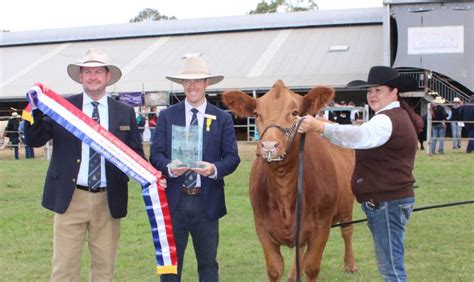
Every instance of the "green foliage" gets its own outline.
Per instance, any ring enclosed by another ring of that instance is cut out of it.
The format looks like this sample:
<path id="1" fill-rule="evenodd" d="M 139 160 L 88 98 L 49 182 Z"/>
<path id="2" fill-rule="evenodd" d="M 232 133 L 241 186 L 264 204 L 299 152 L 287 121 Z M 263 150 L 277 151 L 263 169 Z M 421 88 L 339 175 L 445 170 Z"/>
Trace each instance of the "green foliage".
<path id="1" fill-rule="evenodd" d="M 169 20 L 174 20 L 177 18 L 173 16 L 169 17 L 165 15 L 161 15 L 159 11 L 155 9 L 147 8 L 141 11 L 140 11 L 138 15 L 134 18 L 129 21 L 130 23 L 137 22 L 150 21 Z"/>
<path id="2" fill-rule="evenodd" d="M 318 6 L 313 0 L 309 0 L 307 5 L 301 7 L 297 4 L 298 5 L 292 5 L 293 1 L 279 0 L 270 0 L 268 4 L 266 0 L 262 0 L 259 4 L 258 2 L 256 9 L 248 12 L 250 14 L 255 14 L 276 13 L 280 8 L 287 12 L 295 12 L 302 11 L 317 10 Z"/>
<path id="3" fill-rule="evenodd" d="M 41 207 L 42 192 L 48 163 L 41 159 L 14 161 L 10 155 L 0 160 L 0 250 L 0 281 L 48 281 L 51 268 L 52 248 L 52 231 L 53 213 Z M 474 266 L 472 262 L 474 230 L 471 223 L 474 216 L 474 204 L 417 212 L 412 215 L 406 231 L 406 263 L 410 281 L 471 281 L 474 276 Z M 255 145 L 238 144 L 242 162 L 236 172 L 226 178 L 226 199 L 229 214 L 220 220 L 220 242 L 218 257 L 221 281 L 267 281 L 264 258 L 260 244 L 255 233 L 252 212 L 248 196 L 248 178 L 255 152 Z M 416 159 L 415 176 L 417 180 L 416 197 L 416 207 L 474 199 L 474 157 L 463 152 L 448 152 L 443 155 L 428 156 L 420 152 Z M 154 252 L 148 222 L 138 184 L 131 180 L 129 211 L 127 218 L 122 220 L 121 236 L 116 268 L 116 281 L 156 281 Z M 382 281 L 377 272 L 372 238 L 365 223 L 355 225 L 353 241 L 359 272 L 355 274 L 343 273 L 343 245 L 339 229 L 333 229 L 325 249 L 320 276 L 321 281 Z M 186 251 L 183 281 L 198 281 L 195 261 L 191 240 Z M 88 278 L 89 253 L 85 245 L 81 265 L 82 282 Z M 285 279 L 290 267 L 294 250 L 282 246 L 285 262 Z M 359 204 L 354 205 L 354 219 L 365 218 Z"/>

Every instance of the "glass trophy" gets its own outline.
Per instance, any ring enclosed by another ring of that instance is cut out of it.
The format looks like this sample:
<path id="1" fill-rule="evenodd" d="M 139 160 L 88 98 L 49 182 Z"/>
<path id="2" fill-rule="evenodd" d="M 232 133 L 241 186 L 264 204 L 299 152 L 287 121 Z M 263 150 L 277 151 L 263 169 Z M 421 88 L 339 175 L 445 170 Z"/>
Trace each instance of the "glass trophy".
<path id="1" fill-rule="evenodd" d="M 202 161 L 202 131 L 199 126 L 195 125 L 187 127 L 182 126 L 172 125 L 172 162 L 168 165 L 171 167 L 180 167 L 195 168 L 199 167 L 198 162 Z"/>

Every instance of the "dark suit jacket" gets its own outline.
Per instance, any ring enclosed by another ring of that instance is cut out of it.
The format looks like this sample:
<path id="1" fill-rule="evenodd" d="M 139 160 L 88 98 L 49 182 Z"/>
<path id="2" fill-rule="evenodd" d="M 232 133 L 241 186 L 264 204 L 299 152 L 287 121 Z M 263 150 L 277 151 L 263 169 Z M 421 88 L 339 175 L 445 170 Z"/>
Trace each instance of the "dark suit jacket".
<path id="1" fill-rule="evenodd" d="M 81 154 L 82 142 L 72 134 L 40 111 L 33 111 L 34 123 L 25 133 L 26 143 L 33 147 L 41 147 L 52 138 L 53 144 L 53 152 L 46 178 L 42 203 L 45 208 L 61 214 L 66 211 L 71 201 L 75 188 L 81 161 Z M 115 100 L 108 98 L 109 131 L 144 158 L 144 154 L 133 108 Z M 128 196 L 128 176 L 106 160 L 107 193 L 110 212 L 114 218 L 125 217 L 127 212 Z M 77 94 L 66 99 L 78 108 L 82 109 L 83 94 Z M 131 130 L 120 130 L 120 126 L 128 126 Z"/>
<path id="2" fill-rule="evenodd" d="M 215 180 L 208 177 L 201 177 L 201 186 L 203 190 L 202 198 L 205 202 L 206 210 L 208 215 L 211 219 L 216 220 L 226 214 L 226 210 L 224 194 L 224 176 L 228 175 L 234 171 L 240 162 L 238 154 L 235 132 L 230 114 L 207 102 L 206 114 L 215 115 L 217 119 L 212 122 L 209 132 L 206 129 L 206 125 L 203 126 L 203 161 L 212 163 L 216 166 L 218 174 Z M 150 162 L 167 177 L 168 171 L 167 165 L 171 162 L 171 129 L 173 125 L 185 126 L 185 108 L 184 101 L 168 108 L 159 113 L 156 130 L 151 148 Z M 168 177 L 166 192 L 171 214 L 179 202 L 182 193 L 180 190 L 184 181 L 184 175 L 176 178 L 172 177 Z"/>

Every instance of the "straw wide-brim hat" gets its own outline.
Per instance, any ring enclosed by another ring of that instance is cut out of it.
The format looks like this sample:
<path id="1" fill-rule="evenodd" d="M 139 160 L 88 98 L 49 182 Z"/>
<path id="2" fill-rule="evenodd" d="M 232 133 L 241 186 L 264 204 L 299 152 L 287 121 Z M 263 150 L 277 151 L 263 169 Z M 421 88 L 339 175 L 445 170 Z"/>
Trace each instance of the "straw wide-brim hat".
<path id="1" fill-rule="evenodd" d="M 438 96 L 432 101 L 437 104 L 442 104 L 446 102 L 446 100 L 440 96 Z"/>
<path id="2" fill-rule="evenodd" d="M 182 73 L 172 76 L 166 76 L 167 79 L 172 81 L 176 83 L 182 84 L 183 80 L 204 79 L 208 79 L 208 85 L 217 84 L 223 80 L 224 76 L 220 75 L 212 75 L 209 73 L 207 65 L 203 59 L 199 57 L 195 56 L 193 57 L 189 57 L 185 58 L 182 69 Z"/>
<path id="3" fill-rule="evenodd" d="M 359 80 L 349 82 L 347 87 L 354 88 L 365 88 L 378 86 L 382 86 L 382 85 L 391 87 L 396 88 L 401 92 L 406 92 L 413 91 L 418 89 L 418 83 L 413 77 L 405 75 L 400 75 L 396 69 L 390 67 L 384 66 L 373 66 L 369 72 L 367 81 L 363 81 Z"/>
<path id="4" fill-rule="evenodd" d="M 99 49 L 91 48 L 86 53 L 84 58 L 75 63 L 67 65 L 67 71 L 69 75 L 72 79 L 78 83 L 82 83 L 79 78 L 80 72 L 81 67 L 107 67 L 111 74 L 111 78 L 107 84 L 109 86 L 114 84 L 121 78 L 122 74 L 121 70 L 116 66 L 108 63 L 108 57 L 103 51 Z"/>

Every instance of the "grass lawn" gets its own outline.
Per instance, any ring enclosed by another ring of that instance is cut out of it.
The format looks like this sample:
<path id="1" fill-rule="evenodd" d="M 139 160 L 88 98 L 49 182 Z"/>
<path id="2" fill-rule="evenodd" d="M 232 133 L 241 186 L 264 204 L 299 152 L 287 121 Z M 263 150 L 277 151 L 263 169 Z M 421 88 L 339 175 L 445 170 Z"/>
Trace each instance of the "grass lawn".
<path id="1" fill-rule="evenodd" d="M 14 161 L 3 152 L 0 156 L 0 250 L 0 281 L 48 281 L 51 267 L 52 245 L 52 212 L 41 207 L 41 201 L 44 179 L 48 163 L 42 159 Z M 474 281 L 474 223 L 474 204 L 417 212 L 412 215 L 406 234 L 406 263 L 410 281 Z M 218 257 L 221 281 L 267 281 L 263 254 L 254 229 L 252 212 L 248 196 L 248 178 L 253 158 L 254 145 L 243 143 L 239 145 L 242 162 L 237 171 L 226 179 L 226 198 L 228 213 L 220 222 L 220 243 Z M 419 152 L 416 162 L 415 175 L 417 180 L 416 207 L 459 201 L 474 200 L 474 155 L 459 151 L 450 151 L 443 155 L 428 156 Z M 138 184 L 131 181 L 130 192 L 129 215 L 122 221 L 121 238 L 116 268 L 116 281 L 156 281 L 154 253 L 148 222 Z M 356 275 L 343 273 L 343 245 L 339 230 L 333 229 L 325 250 L 320 281 L 381 281 L 377 272 L 372 240 L 366 224 L 356 224 L 353 241 L 359 271 Z M 196 265 L 191 243 L 186 253 L 183 281 L 197 281 Z M 88 281 L 89 256 L 85 248 L 82 263 L 82 281 Z M 293 250 L 285 249 L 285 272 L 290 268 Z M 359 206 L 355 203 L 354 212 L 355 219 L 365 218 Z"/>

